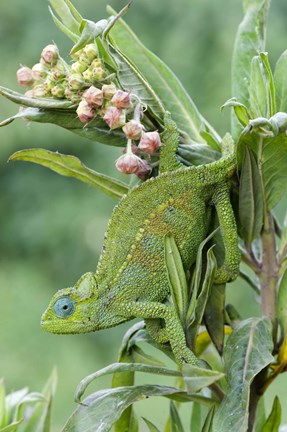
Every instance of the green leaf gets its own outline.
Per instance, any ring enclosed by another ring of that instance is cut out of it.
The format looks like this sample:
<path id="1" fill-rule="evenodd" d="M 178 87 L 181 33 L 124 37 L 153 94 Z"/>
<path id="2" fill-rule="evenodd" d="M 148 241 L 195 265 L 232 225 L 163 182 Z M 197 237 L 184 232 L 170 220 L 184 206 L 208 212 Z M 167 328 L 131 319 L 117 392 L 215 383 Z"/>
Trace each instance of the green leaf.
<path id="1" fill-rule="evenodd" d="M 250 387 L 253 380 L 258 373 L 272 362 L 273 358 L 271 354 L 273 348 L 272 335 L 272 328 L 270 320 L 265 317 L 260 318 L 253 318 L 242 321 L 229 337 L 226 344 L 223 357 L 225 366 L 226 376 L 228 386 L 226 394 L 217 411 L 215 414 L 213 424 L 213 432 L 228 432 L 232 431 L 245 432 L 248 426 L 248 415 L 250 392 Z"/>
<path id="2" fill-rule="evenodd" d="M 51 374 L 43 389 L 42 393 L 46 400 L 45 404 L 41 403 L 36 404 L 32 411 L 31 415 L 25 425 L 23 432 L 38 432 L 39 430 L 42 432 L 50 432 L 51 426 L 51 407 L 53 398 L 55 394 L 57 383 L 57 372 L 54 368 Z"/>
<path id="3" fill-rule="evenodd" d="M 210 386 L 210 385 L 224 377 L 224 373 L 208 369 L 199 368 L 188 364 L 184 364 L 182 370 L 185 385 L 187 390 L 189 394 L 195 393 L 204 388 Z"/>
<path id="4" fill-rule="evenodd" d="M 22 418 L 21 420 L 13 422 L 10 424 L 2 428 L 0 428 L 0 432 L 15 432 L 20 424 L 24 421 L 23 420 Z"/>
<path id="5" fill-rule="evenodd" d="M 71 3 L 64 0 L 49 0 L 50 3 L 56 13 L 57 13 L 61 20 L 63 24 L 70 32 L 75 34 L 78 35 L 80 34 L 79 28 L 80 24 L 80 17 L 79 13 L 75 14 L 75 9 Z"/>
<path id="6" fill-rule="evenodd" d="M 24 106 L 37 108 L 41 108 L 49 110 L 58 110 L 65 109 L 70 110 L 75 110 L 75 105 L 70 102 L 72 101 L 66 100 L 60 100 L 52 98 L 34 98 L 26 96 L 18 92 L 9 89 L 2 86 L 0 86 L 0 94 L 8 99 L 13 102 Z"/>
<path id="7" fill-rule="evenodd" d="M 77 387 L 75 394 L 75 401 L 79 403 L 81 402 L 81 398 L 84 393 L 91 382 L 102 376 L 116 373 L 129 372 L 140 372 L 151 373 L 160 375 L 177 377 L 181 376 L 181 372 L 161 367 L 148 365 L 135 363 L 114 363 L 100 370 L 89 375 L 83 379 L 81 381 Z"/>
<path id="8" fill-rule="evenodd" d="M 191 144 L 181 144 L 178 146 L 177 153 L 179 157 L 180 162 L 184 163 L 186 165 L 202 165 L 214 162 L 216 160 L 220 159 L 221 155 L 220 153 L 209 146 L 210 145 L 193 143 Z"/>
<path id="9" fill-rule="evenodd" d="M 5 392 L 5 388 L 3 379 L 0 379 L 0 427 L 4 426 L 6 418 L 6 413 Z"/>
<path id="10" fill-rule="evenodd" d="M 265 424 L 266 420 L 265 408 L 264 401 L 264 396 L 261 396 L 256 410 L 256 416 L 254 426 L 254 432 L 262 432 L 263 425 Z"/>
<path id="11" fill-rule="evenodd" d="M 183 326 L 185 325 L 186 313 L 187 309 L 188 291 L 185 272 L 183 266 L 180 254 L 173 236 L 167 235 L 164 240 L 165 252 L 165 261 L 166 267 L 169 283 L 172 300 L 178 316 Z"/>
<path id="12" fill-rule="evenodd" d="M 124 183 L 105 175 L 92 170 L 84 165 L 79 159 L 73 156 L 56 153 L 42 149 L 29 149 L 16 152 L 9 159 L 9 161 L 16 161 L 20 160 L 32 162 L 46 167 L 64 176 L 74 177 L 75 178 L 96 187 L 103 192 L 115 198 L 120 198 L 128 191 L 128 187 Z"/>
<path id="13" fill-rule="evenodd" d="M 146 424 L 149 430 L 149 432 L 160 432 L 159 430 L 153 423 L 146 419 L 147 418 L 142 417 L 142 418 Z"/>
<path id="14" fill-rule="evenodd" d="M 206 401 L 209 405 L 213 401 L 194 395 L 189 395 L 174 387 L 155 385 L 140 385 L 129 387 L 122 387 L 114 389 L 102 390 L 95 392 L 83 401 L 83 405 L 79 405 L 70 417 L 63 428 L 62 432 L 73 432 L 77 431 L 86 432 L 108 432 L 112 426 L 119 418 L 122 412 L 132 404 L 153 396 L 162 396 L 175 399 L 179 398 L 180 401 L 197 400 Z"/>
<path id="15" fill-rule="evenodd" d="M 253 118 L 256 117 L 266 117 L 268 112 L 268 98 L 269 96 L 267 92 L 266 74 L 263 66 L 261 57 L 257 55 L 252 58 L 251 64 L 250 83 L 249 88 L 250 98 L 249 96 L 250 110 Z"/>
<path id="16" fill-rule="evenodd" d="M 211 432 L 213 431 L 212 424 L 214 416 L 215 408 L 214 406 L 213 406 L 208 413 L 205 420 L 202 430 L 202 432 Z"/>
<path id="17" fill-rule="evenodd" d="M 75 43 L 78 39 L 78 34 L 73 32 L 69 30 L 69 28 L 64 25 L 57 17 L 54 13 L 52 8 L 49 5 L 48 7 L 49 11 L 52 17 L 55 24 L 60 30 L 61 31 Z"/>
<path id="18" fill-rule="evenodd" d="M 172 400 L 170 403 L 170 410 L 171 428 L 171 432 L 184 432 L 184 430 L 179 414 L 175 404 Z"/>
<path id="19" fill-rule="evenodd" d="M 235 115 L 236 113 L 237 118 L 242 125 L 245 126 L 247 125 L 250 119 L 250 115 L 249 114 L 246 106 L 240 102 L 234 97 L 225 102 L 221 107 L 221 111 L 222 110 L 227 107 L 232 107 L 234 110 Z"/>
<path id="20" fill-rule="evenodd" d="M 276 104 L 278 112 L 287 112 L 287 76 L 286 72 L 287 68 L 287 50 L 282 53 L 282 54 L 278 60 L 275 67 L 274 77 L 274 81 L 276 98 Z"/>
<path id="21" fill-rule="evenodd" d="M 201 422 L 202 414 L 202 408 L 200 404 L 196 402 L 193 402 L 192 407 L 192 411 L 190 423 L 190 432 L 201 432 L 202 428 L 202 420 Z"/>
<path id="22" fill-rule="evenodd" d="M 217 142 L 221 140 L 218 135 L 201 115 L 193 102 L 179 81 L 170 69 L 141 43 L 137 37 L 121 18 L 113 28 L 110 33 L 118 48 L 129 60 L 137 69 L 149 84 L 164 106 L 164 109 L 171 112 L 174 120 L 180 129 L 186 132 L 194 141 L 203 142 L 200 132 L 204 128 L 215 137 Z M 115 11 L 110 7 L 106 8 L 110 14 L 115 14 Z"/>
<path id="23" fill-rule="evenodd" d="M 262 429 L 262 432 L 278 432 L 281 422 L 281 405 L 278 397 L 276 396 L 274 400 L 271 412 L 264 425 Z"/>
<path id="24" fill-rule="evenodd" d="M 251 244 L 253 240 L 259 237 L 262 228 L 263 220 L 263 201 L 262 184 L 256 160 L 252 152 L 246 147 L 244 155 L 240 179 L 239 194 L 239 210 L 240 232 L 240 236 L 249 244 Z"/>
<path id="25" fill-rule="evenodd" d="M 73 47 L 70 53 L 72 55 L 90 43 L 93 43 L 97 37 L 103 33 L 106 28 L 108 24 L 108 22 L 106 19 L 102 19 L 97 22 L 94 22 L 89 20 L 83 19 L 81 23 L 80 28 L 81 34 L 75 45 Z"/>
<path id="26" fill-rule="evenodd" d="M 204 313 L 204 321 L 207 329 L 212 341 L 221 356 L 223 351 L 224 337 L 224 327 L 225 319 L 224 315 L 225 299 L 225 284 L 223 285 L 213 285 L 212 289 L 207 301 Z"/>
<path id="27" fill-rule="evenodd" d="M 187 321 L 189 328 L 190 326 L 189 333 L 192 342 L 192 346 L 195 346 L 195 341 L 199 326 L 200 326 L 202 321 L 206 305 L 210 292 L 213 282 L 217 265 L 215 257 L 211 247 L 207 252 L 207 261 L 205 273 L 200 292 L 197 297 L 195 306 L 194 313 L 191 314 L 191 309 L 188 310 L 187 315 Z M 198 292 L 198 288 L 195 289 L 195 286 L 198 286 L 198 283 L 196 282 L 193 289 Z M 199 278 L 199 273 L 195 270 L 198 276 Z M 192 305 L 193 301 L 189 304 Z"/>
<path id="28" fill-rule="evenodd" d="M 287 137 L 284 133 L 273 138 L 264 139 L 263 153 L 262 157 L 263 163 L 262 167 L 266 201 L 268 209 L 271 210 L 279 201 L 286 191 L 287 173 L 286 167 L 287 165 Z"/>
<path id="29" fill-rule="evenodd" d="M 267 82 L 267 96 L 268 96 L 267 100 L 268 104 L 267 117 L 271 117 L 275 115 L 276 113 L 276 109 L 275 90 L 274 81 L 272 71 L 269 62 L 268 57 L 268 53 L 264 52 L 261 52 L 260 55 L 262 61 L 266 72 Z"/>
<path id="30" fill-rule="evenodd" d="M 138 98 L 152 110 L 153 114 L 159 118 L 159 119 L 163 119 L 165 111 L 164 107 L 161 102 L 158 96 L 149 83 L 143 76 L 134 64 L 123 54 L 113 41 L 110 47 L 110 53 L 112 57 L 117 65 L 118 71 L 117 73 L 119 81 L 121 85 L 125 90 L 129 91 L 138 96 Z"/>
<path id="31" fill-rule="evenodd" d="M 279 323 L 281 328 L 282 334 L 285 337 L 287 334 L 287 269 L 286 269 L 281 279 L 279 287 L 277 305 L 277 314 Z"/>
<path id="32" fill-rule="evenodd" d="M 232 95 L 243 104 L 248 107 L 249 101 L 249 92 L 251 65 L 252 58 L 265 50 L 266 28 L 266 21 L 270 4 L 270 0 L 244 0 L 244 9 L 245 15 L 238 29 L 234 47 L 232 66 Z M 238 138 L 242 131 L 242 127 L 235 116 L 234 114 L 232 117 L 232 135 L 234 139 Z"/>
<path id="33" fill-rule="evenodd" d="M 85 138 L 102 144 L 125 147 L 126 145 L 126 139 L 122 131 L 116 130 L 110 131 L 104 121 L 100 118 L 96 118 L 91 122 L 84 126 L 77 117 L 75 111 L 66 110 L 27 108 L 0 123 L 0 127 L 8 124 L 17 118 L 23 118 L 23 119 L 41 123 L 51 123 L 57 125 Z"/>

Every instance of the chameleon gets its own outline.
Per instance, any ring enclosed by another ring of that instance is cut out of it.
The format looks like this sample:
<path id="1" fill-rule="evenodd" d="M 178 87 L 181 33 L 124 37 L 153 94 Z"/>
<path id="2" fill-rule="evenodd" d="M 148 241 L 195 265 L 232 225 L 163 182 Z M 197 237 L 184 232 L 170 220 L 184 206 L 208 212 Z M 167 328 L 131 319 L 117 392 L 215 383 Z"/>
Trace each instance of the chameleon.
<path id="1" fill-rule="evenodd" d="M 236 159 L 233 139 L 227 134 L 222 141 L 222 157 L 217 161 L 203 165 L 186 167 L 177 160 L 176 151 L 179 140 L 178 130 L 170 115 L 166 115 L 160 156 L 159 175 L 149 179 L 133 188 L 122 198 L 114 209 L 107 229 L 103 247 L 96 271 L 84 274 L 73 287 L 59 290 L 52 298 L 48 307 L 42 316 L 41 325 L 44 330 L 58 334 L 70 334 L 85 333 L 112 327 L 134 318 L 141 318 L 145 320 L 147 330 L 154 341 L 160 343 L 169 343 L 178 364 L 189 363 L 195 365 L 199 364 L 196 356 L 187 346 L 183 329 L 174 308 L 164 302 L 170 292 L 167 271 L 165 267 L 164 242 L 166 234 L 174 237 L 182 259 L 184 270 L 188 270 L 195 261 L 199 245 L 207 236 L 211 220 L 212 208 L 216 209 L 222 233 L 225 249 L 224 263 L 216 270 L 214 283 L 220 284 L 235 280 L 239 270 L 239 253 L 236 224 L 230 201 L 230 179 L 236 170 Z"/>

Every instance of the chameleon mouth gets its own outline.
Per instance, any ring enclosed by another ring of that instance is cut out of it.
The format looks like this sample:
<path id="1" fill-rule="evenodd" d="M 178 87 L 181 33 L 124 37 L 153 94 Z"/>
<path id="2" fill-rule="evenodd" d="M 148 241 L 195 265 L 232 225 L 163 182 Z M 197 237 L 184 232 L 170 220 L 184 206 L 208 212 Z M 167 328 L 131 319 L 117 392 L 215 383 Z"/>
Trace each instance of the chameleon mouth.
<path id="1" fill-rule="evenodd" d="M 59 319 L 55 320 L 45 316 L 45 313 L 44 313 L 41 320 L 41 325 L 42 329 L 50 333 L 57 334 L 69 334 L 88 333 L 94 331 L 90 321 L 72 321 L 74 322 Z"/>

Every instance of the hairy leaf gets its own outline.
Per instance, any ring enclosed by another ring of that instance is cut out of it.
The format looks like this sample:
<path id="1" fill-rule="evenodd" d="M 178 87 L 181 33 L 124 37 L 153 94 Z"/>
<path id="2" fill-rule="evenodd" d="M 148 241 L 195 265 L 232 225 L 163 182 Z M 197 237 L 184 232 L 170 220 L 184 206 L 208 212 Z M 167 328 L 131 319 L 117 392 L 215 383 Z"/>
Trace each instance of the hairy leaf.
<path id="1" fill-rule="evenodd" d="M 57 125 L 85 138 L 102 144 L 125 147 L 126 145 L 126 139 L 122 131 L 116 129 L 111 131 L 109 129 L 106 123 L 100 118 L 96 118 L 91 122 L 85 125 L 82 124 L 78 118 L 75 111 L 67 110 L 47 109 L 31 108 L 27 108 L 22 110 L 15 115 L 7 119 L 0 123 L 0 127 L 8 124 L 17 118 L 23 118 L 23 119 L 41 123 L 51 123 Z"/>
<path id="2" fill-rule="evenodd" d="M 80 33 L 79 29 L 81 16 L 80 16 L 78 12 L 75 15 L 75 10 L 73 6 L 70 2 L 63 0 L 49 0 L 50 3 L 53 8 L 58 15 L 62 22 L 65 27 L 71 31 L 69 32 L 75 33 L 73 34 L 79 35 Z"/>
<path id="3" fill-rule="evenodd" d="M 119 20 L 112 30 L 111 35 L 121 52 L 133 63 L 161 100 L 166 110 L 172 112 L 173 117 L 179 128 L 187 133 L 194 141 L 203 142 L 203 140 L 200 133 L 201 129 L 205 129 L 215 137 L 217 142 L 221 140 L 218 135 L 201 115 L 180 82 L 169 68 L 151 52 L 146 48 L 142 44 L 137 37 L 131 30 L 123 20 Z M 108 6 L 108 13 L 115 14 L 114 10 Z"/>
<path id="4" fill-rule="evenodd" d="M 245 0 L 243 4 L 245 15 L 238 29 L 234 47 L 232 67 L 232 95 L 243 104 L 248 107 L 249 103 L 249 89 L 251 68 L 250 67 L 252 58 L 265 50 L 266 28 L 266 22 L 270 4 L 270 0 Z M 234 115 L 232 117 L 232 135 L 235 139 L 238 138 L 242 130 L 242 127 Z"/>
<path id="5" fill-rule="evenodd" d="M 240 231 L 240 235 L 249 245 L 255 239 L 259 237 L 262 228 L 263 220 L 263 197 L 261 180 L 257 164 L 253 153 L 246 147 L 241 171 L 239 193 L 239 211 Z"/>
<path id="6" fill-rule="evenodd" d="M 196 402 L 193 402 L 192 407 L 192 412 L 190 422 L 190 432 L 201 432 L 202 428 L 202 419 L 201 421 L 202 415 L 202 408 L 200 404 Z"/>
<path id="7" fill-rule="evenodd" d="M 181 401 L 181 402 L 194 400 L 201 401 L 210 405 L 213 402 L 209 399 L 195 395 L 189 395 L 174 387 L 155 385 L 137 385 L 139 386 L 121 387 L 115 389 L 101 390 L 94 393 L 85 399 L 82 405 L 79 405 L 70 417 L 63 428 L 62 432 L 73 432 L 77 431 L 86 432 L 108 432 L 112 426 L 119 418 L 122 412 L 132 404 L 153 396 L 162 396 Z"/>
<path id="8" fill-rule="evenodd" d="M 208 369 L 204 369 L 187 364 L 185 364 L 182 369 L 183 378 L 184 378 L 185 385 L 189 394 L 194 393 L 210 385 L 224 377 L 224 373 Z"/>
<path id="9" fill-rule="evenodd" d="M 250 110 L 252 118 L 259 117 L 266 117 L 268 112 L 268 98 L 269 96 L 267 92 L 266 74 L 263 66 L 261 56 L 254 56 L 251 62 L 250 84 L 249 87 L 250 96 L 249 100 L 250 106 Z"/>
<path id="10" fill-rule="evenodd" d="M 204 321 L 207 329 L 212 341 L 221 356 L 223 351 L 224 337 L 224 322 L 225 290 L 225 284 L 223 285 L 213 285 L 212 289 L 205 308 L 204 317 Z"/>
<path id="11" fill-rule="evenodd" d="M 60 100 L 52 98 L 53 97 L 47 98 L 34 98 L 26 96 L 20 93 L 1 86 L 0 87 L 0 94 L 15 103 L 25 106 L 30 107 L 48 109 L 54 110 L 68 109 L 75 110 L 75 106 L 68 100 Z"/>
<path id="12" fill-rule="evenodd" d="M 75 178 L 96 187 L 103 192 L 115 198 L 119 198 L 128 192 L 128 188 L 124 183 L 105 175 L 92 170 L 84 165 L 79 159 L 73 156 L 57 153 L 42 149 L 29 149 L 16 152 L 8 159 L 11 161 L 16 161 L 20 160 L 32 162 L 47 167 L 61 175 Z"/>
<path id="13" fill-rule="evenodd" d="M 116 373 L 129 372 L 140 372 L 151 373 L 160 375 L 177 377 L 181 376 L 181 372 L 161 367 L 135 363 L 114 363 L 96 372 L 89 375 L 82 380 L 77 387 L 75 394 L 75 401 L 80 402 L 82 396 L 91 382 L 102 376 Z"/>
<path id="14" fill-rule="evenodd" d="M 212 425 L 215 409 L 215 407 L 212 407 L 209 411 L 206 417 L 202 430 L 202 432 L 212 432 L 213 430 Z"/>
<path id="15" fill-rule="evenodd" d="M 278 60 L 275 67 L 274 78 L 275 87 L 276 101 L 277 110 L 280 112 L 287 112 L 287 76 L 286 72 L 287 68 L 287 50 L 282 53 L 282 54 Z"/>
<path id="16" fill-rule="evenodd" d="M 165 238 L 165 261 L 167 273 L 169 281 L 171 296 L 172 296 L 173 304 L 177 312 L 177 314 L 183 326 L 184 326 L 186 317 L 187 306 L 188 296 L 188 291 L 185 272 L 183 266 L 180 254 L 174 239 L 174 237 L 167 235 Z"/>
<path id="17" fill-rule="evenodd" d="M 224 350 L 224 359 L 227 382 L 228 386 L 226 394 L 221 404 L 214 417 L 213 428 L 213 432 L 229 432 L 232 430 L 240 432 L 246 432 L 248 423 L 248 413 L 250 393 L 250 386 L 255 376 L 273 361 L 271 353 L 273 348 L 271 324 L 268 318 L 264 317 L 262 318 L 253 318 L 242 321 L 229 337 Z"/>

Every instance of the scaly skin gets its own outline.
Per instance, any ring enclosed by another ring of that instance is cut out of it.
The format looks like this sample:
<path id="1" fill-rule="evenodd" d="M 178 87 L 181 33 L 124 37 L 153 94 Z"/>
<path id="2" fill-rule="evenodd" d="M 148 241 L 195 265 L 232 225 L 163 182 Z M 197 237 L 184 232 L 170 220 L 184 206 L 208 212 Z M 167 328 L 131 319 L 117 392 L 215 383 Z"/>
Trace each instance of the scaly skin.
<path id="1" fill-rule="evenodd" d="M 165 146 L 162 150 L 160 160 L 160 175 L 147 181 L 131 190 L 119 203 L 115 208 L 108 226 L 102 254 L 95 274 L 91 273 L 84 274 L 74 287 L 58 291 L 52 299 L 42 318 L 42 328 L 53 333 L 83 333 L 108 328 L 137 317 L 144 318 L 152 338 L 158 342 L 169 342 L 178 363 L 198 364 L 196 357 L 186 346 L 185 336 L 179 320 L 173 308 L 163 303 L 169 293 L 169 284 L 165 267 L 164 248 L 164 237 L 168 234 L 174 236 L 186 271 L 195 261 L 198 248 L 207 235 L 209 229 L 212 205 L 216 208 L 223 235 L 225 246 L 225 262 L 216 272 L 215 283 L 224 283 L 234 279 L 238 275 L 239 255 L 235 220 L 229 199 L 229 180 L 235 170 L 235 156 L 231 137 L 227 136 L 223 143 L 223 156 L 220 160 L 207 165 L 184 168 L 176 161 L 175 154 L 178 141 L 177 129 L 171 119 L 167 115 L 163 139 Z M 158 331 L 157 323 L 160 319 L 165 321 L 165 327 Z"/>

